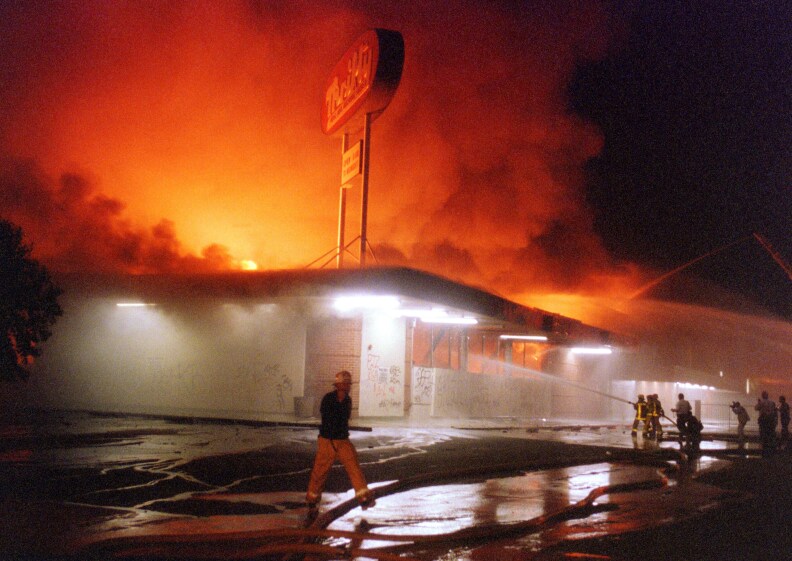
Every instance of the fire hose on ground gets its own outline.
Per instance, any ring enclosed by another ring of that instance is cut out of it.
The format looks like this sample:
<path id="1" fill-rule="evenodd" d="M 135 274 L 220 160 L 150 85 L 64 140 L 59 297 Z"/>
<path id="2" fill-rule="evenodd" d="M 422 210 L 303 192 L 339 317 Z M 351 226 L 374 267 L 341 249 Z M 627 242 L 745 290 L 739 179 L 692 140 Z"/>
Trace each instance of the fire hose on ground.
<path id="1" fill-rule="evenodd" d="M 367 532 L 327 530 L 329 525 L 358 506 L 356 499 L 346 500 L 323 513 L 307 528 L 288 528 L 226 534 L 145 536 L 117 538 L 89 544 L 78 552 L 82 558 L 109 554 L 121 559 L 218 559 L 280 557 L 293 560 L 309 556 L 314 559 L 329 559 L 362 556 L 383 561 L 410 560 L 397 552 L 421 545 L 448 545 L 461 542 L 468 543 L 513 535 L 529 534 L 565 520 L 584 517 L 610 507 L 594 505 L 595 500 L 603 495 L 657 488 L 667 485 L 666 475 L 657 480 L 604 486 L 594 489 L 582 500 L 551 513 L 546 513 L 530 520 L 507 524 L 492 524 L 467 528 L 444 534 L 428 535 L 395 535 Z M 597 455 L 591 454 L 573 458 L 514 463 L 420 475 L 399 480 L 376 488 L 376 496 L 381 497 L 430 485 L 512 476 L 532 471 L 587 465 L 604 462 L 627 462 L 653 466 L 667 470 L 676 469 L 672 461 L 683 462 L 685 456 L 671 450 L 659 450 L 649 455 L 644 452 L 620 449 L 608 449 Z M 357 546 L 363 541 L 402 542 L 388 547 L 362 549 Z M 349 539 L 350 543 L 344 546 L 325 545 L 317 541 L 330 538 Z M 272 540 L 284 540 L 276 544 Z"/>

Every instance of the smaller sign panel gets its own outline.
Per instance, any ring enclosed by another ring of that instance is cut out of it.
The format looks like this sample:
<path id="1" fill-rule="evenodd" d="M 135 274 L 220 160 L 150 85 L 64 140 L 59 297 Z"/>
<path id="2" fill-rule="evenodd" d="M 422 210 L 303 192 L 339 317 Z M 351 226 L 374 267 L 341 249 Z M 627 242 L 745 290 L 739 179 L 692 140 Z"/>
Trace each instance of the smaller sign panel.
<path id="1" fill-rule="evenodd" d="M 343 154 L 342 167 L 341 184 L 345 185 L 350 181 L 362 173 L 362 160 L 361 156 L 362 146 L 362 140 L 356 143 Z"/>

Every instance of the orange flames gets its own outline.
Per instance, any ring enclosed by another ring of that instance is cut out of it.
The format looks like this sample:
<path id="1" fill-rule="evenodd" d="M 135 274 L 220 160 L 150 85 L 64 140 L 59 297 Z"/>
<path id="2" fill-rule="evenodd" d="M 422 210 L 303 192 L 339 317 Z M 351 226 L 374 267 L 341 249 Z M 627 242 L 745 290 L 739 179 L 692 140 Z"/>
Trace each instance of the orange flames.
<path id="1" fill-rule="evenodd" d="M 531 13 L 513 13 L 508 4 L 456 3 L 398 10 L 384 1 L 357 7 L 292 3 L 114 3 L 96 2 L 60 3 L 46 11 L 23 5 L 3 8 L 5 82 L 0 120 L 0 214 L 22 225 L 38 257 L 56 269 L 144 272 L 300 267 L 335 246 L 340 166 L 340 140 L 322 135 L 318 118 L 325 80 L 342 52 L 367 27 L 397 28 L 405 38 L 406 60 L 400 89 L 373 129 L 369 232 L 377 262 L 421 268 L 512 296 L 535 290 L 618 292 L 635 288 L 639 269 L 614 263 L 594 232 L 592 213 L 585 203 L 583 164 L 602 149 L 602 137 L 594 127 L 570 113 L 563 93 L 578 61 L 602 56 L 611 39 L 610 23 L 599 2 L 532 8 Z M 347 215 L 354 217 L 359 193 L 352 191 Z"/>

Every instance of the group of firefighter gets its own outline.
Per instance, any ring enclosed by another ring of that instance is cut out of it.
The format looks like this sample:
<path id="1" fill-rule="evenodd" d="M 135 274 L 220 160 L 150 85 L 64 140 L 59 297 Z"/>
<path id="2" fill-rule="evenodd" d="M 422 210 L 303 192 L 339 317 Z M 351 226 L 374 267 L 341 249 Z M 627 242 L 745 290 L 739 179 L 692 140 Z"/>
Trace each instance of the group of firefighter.
<path id="1" fill-rule="evenodd" d="M 640 393 L 637 400 L 633 405 L 635 412 L 635 417 L 632 428 L 631 434 L 636 437 L 639 425 L 643 424 L 642 437 L 647 438 L 658 439 L 662 438 L 663 430 L 659 418 L 665 414 L 657 394 L 651 394 L 647 397 Z"/>
<path id="2" fill-rule="evenodd" d="M 635 410 L 635 416 L 631 433 L 633 437 L 637 437 L 638 427 L 642 425 L 642 435 L 644 439 L 651 439 L 662 440 L 663 430 L 660 420 L 661 416 L 667 418 L 657 393 L 646 396 L 639 394 L 636 402 L 632 403 Z M 701 439 L 702 424 L 693 414 L 690 404 L 680 392 L 678 401 L 672 411 L 676 413 L 677 419 L 675 424 L 679 432 L 680 443 L 685 439 L 690 446 L 697 446 Z"/>

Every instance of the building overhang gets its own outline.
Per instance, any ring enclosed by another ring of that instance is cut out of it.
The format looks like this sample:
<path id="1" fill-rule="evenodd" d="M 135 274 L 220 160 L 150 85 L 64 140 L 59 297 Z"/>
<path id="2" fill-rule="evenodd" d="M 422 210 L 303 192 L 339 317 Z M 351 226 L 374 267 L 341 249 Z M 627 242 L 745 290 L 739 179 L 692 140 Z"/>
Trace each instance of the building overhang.
<path id="1" fill-rule="evenodd" d="M 394 314 L 421 320 L 462 325 L 469 324 L 479 329 L 496 331 L 516 339 L 546 341 L 553 344 L 621 344 L 613 333 L 568 317 L 521 305 L 479 288 L 466 285 L 426 272 L 409 268 L 366 268 L 362 269 L 298 269 L 244 272 L 228 272 L 184 275 L 179 274 L 125 275 L 90 274 L 57 275 L 56 279 L 68 293 L 113 299 L 124 305 L 157 305 L 162 302 L 253 301 L 263 299 L 300 299 L 328 306 L 335 304 L 337 313 L 339 299 L 370 298 L 395 299 L 398 303 Z"/>

